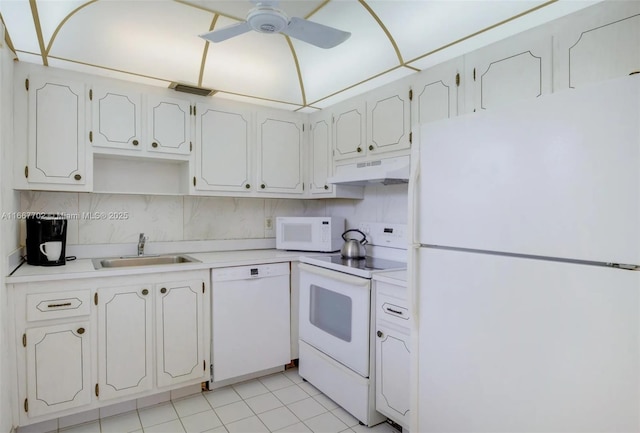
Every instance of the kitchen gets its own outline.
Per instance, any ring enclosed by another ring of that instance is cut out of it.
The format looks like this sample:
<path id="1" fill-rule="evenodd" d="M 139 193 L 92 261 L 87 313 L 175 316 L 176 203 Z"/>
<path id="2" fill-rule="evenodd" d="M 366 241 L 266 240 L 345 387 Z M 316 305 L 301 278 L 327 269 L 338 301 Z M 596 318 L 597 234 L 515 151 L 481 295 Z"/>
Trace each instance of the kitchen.
<path id="1" fill-rule="evenodd" d="M 144 232 L 149 238 L 148 253 L 163 253 L 174 242 L 192 242 L 192 248 L 202 239 L 211 240 L 211 249 L 234 249 L 241 245 L 256 245 L 251 240 L 263 240 L 258 245 L 269 245 L 274 237 L 273 225 L 276 216 L 344 216 L 351 225 L 364 221 L 406 224 L 408 219 L 407 185 L 369 186 L 364 191 L 364 199 L 339 199 L 307 200 L 276 198 L 208 197 L 197 195 L 116 194 L 77 192 L 59 192 L 25 191 L 18 193 L 12 189 L 13 181 L 11 158 L 3 159 L 2 201 L 5 212 L 22 211 L 58 211 L 73 214 L 119 211 L 129 214 L 129 220 L 117 222 L 101 220 L 70 220 L 68 243 L 82 253 L 98 246 L 108 249 L 111 244 L 126 244 L 132 254 L 139 233 Z M 620 21 L 624 18 L 637 16 L 638 11 L 633 9 L 635 2 L 630 2 L 626 9 L 622 6 L 599 11 L 601 18 L 582 17 L 589 24 L 576 24 L 577 29 L 583 25 L 591 28 L 598 27 L 588 20 L 597 21 L 599 25 Z M 24 229 L 19 229 L 16 221 L 5 221 L 2 235 L 3 257 L 12 254 L 16 244 L 24 244 Z M 552 82 L 549 70 L 545 69 L 543 77 L 538 80 L 544 94 L 570 86 L 563 82 L 562 68 L 566 65 L 558 63 Z M 466 91 L 463 98 L 451 97 L 457 108 L 450 109 L 454 113 L 471 111 L 474 92 Z M 11 61 L 3 61 L 3 77 L 12 77 L 15 73 Z M 3 113 L 3 134 L 9 134 L 12 117 Z M 540 35 L 524 36 L 514 45 L 527 43 Z M 517 49 L 503 46 L 491 55 L 507 55 L 506 51 Z M 432 78 L 426 78 L 430 71 L 438 73 L 435 66 L 422 76 L 424 85 Z M 3 139 L 3 151 L 10 155 L 9 140 Z M 472 75 L 470 69 L 463 76 L 463 87 Z M 568 47 L 572 46 L 576 40 L 566 41 L 557 38 Z M 109 162 L 105 160 L 99 168 L 110 168 Z M 465 60 L 471 64 L 474 60 L 472 52 Z M 500 90 L 488 96 L 504 97 Z M 479 58 L 487 64 L 492 63 L 478 54 Z M 446 73 L 451 82 L 456 74 Z M 11 86 L 2 95 L 13 93 Z M 543 52 L 549 54 L 550 47 L 545 46 Z M 633 60 L 633 53 L 623 55 Z M 0 317 L 5 318 L 7 313 L 3 310 Z M 451 68 L 450 62 L 441 68 Z M 1 377 L 12 377 L 7 372 Z M 494 101 L 487 99 L 487 104 Z"/>

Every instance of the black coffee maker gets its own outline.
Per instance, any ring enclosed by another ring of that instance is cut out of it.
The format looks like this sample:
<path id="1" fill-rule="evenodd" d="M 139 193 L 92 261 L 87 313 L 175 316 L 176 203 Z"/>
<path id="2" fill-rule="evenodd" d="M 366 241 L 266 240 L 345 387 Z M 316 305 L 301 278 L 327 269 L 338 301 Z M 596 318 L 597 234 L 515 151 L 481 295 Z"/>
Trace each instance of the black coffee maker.
<path id="1" fill-rule="evenodd" d="M 59 266 L 65 264 L 66 234 L 67 224 L 67 220 L 60 216 L 44 214 L 45 215 L 28 216 L 26 220 L 26 232 L 27 263 L 31 265 L 46 266 Z"/>

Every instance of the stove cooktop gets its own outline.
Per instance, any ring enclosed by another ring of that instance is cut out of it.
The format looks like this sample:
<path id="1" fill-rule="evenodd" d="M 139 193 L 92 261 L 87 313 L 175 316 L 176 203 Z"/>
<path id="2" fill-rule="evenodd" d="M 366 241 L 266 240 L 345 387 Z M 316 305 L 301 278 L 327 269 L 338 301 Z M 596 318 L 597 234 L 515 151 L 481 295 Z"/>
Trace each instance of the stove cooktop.
<path id="1" fill-rule="evenodd" d="M 302 257 L 301 262 L 356 275 L 371 279 L 371 273 L 390 270 L 399 270 L 406 269 L 406 263 L 385 259 L 368 256 L 363 259 L 345 259 L 339 254 L 334 255 L 307 257 Z"/>

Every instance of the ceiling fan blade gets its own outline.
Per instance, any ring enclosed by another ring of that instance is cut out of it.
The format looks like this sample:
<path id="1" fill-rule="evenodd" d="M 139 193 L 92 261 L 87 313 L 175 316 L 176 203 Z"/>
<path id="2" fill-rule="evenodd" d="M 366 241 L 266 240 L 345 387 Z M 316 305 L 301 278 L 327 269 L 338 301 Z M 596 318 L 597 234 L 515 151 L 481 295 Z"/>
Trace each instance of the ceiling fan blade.
<path id="1" fill-rule="evenodd" d="M 247 32 L 251 30 L 250 25 L 246 21 L 235 24 L 207 33 L 198 36 L 210 42 L 220 42 L 242 34 Z"/>
<path id="2" fill-rule="evenodd" d="M 345 41 L 350 37 L 351 33 L 340 30 L 304 19 L 296 17 L 292 17 L 287 28 L 282 30 L 281 33 L 319 47 L 327 49 L 335 47 Z"/>

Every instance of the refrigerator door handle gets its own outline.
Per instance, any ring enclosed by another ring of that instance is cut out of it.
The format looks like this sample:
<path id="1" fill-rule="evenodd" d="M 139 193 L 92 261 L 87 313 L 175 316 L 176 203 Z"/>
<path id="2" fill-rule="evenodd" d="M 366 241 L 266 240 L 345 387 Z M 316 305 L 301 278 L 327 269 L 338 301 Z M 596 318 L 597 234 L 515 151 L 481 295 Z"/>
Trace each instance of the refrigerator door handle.
<path id="1" fill-rule="evenodd" d="M 606 266 L 613 268 L 621 269 L 624 270 L 637 271 L 640 269 L 640 265 L 626 264 L 610 263 L 606 263 Z"/>

